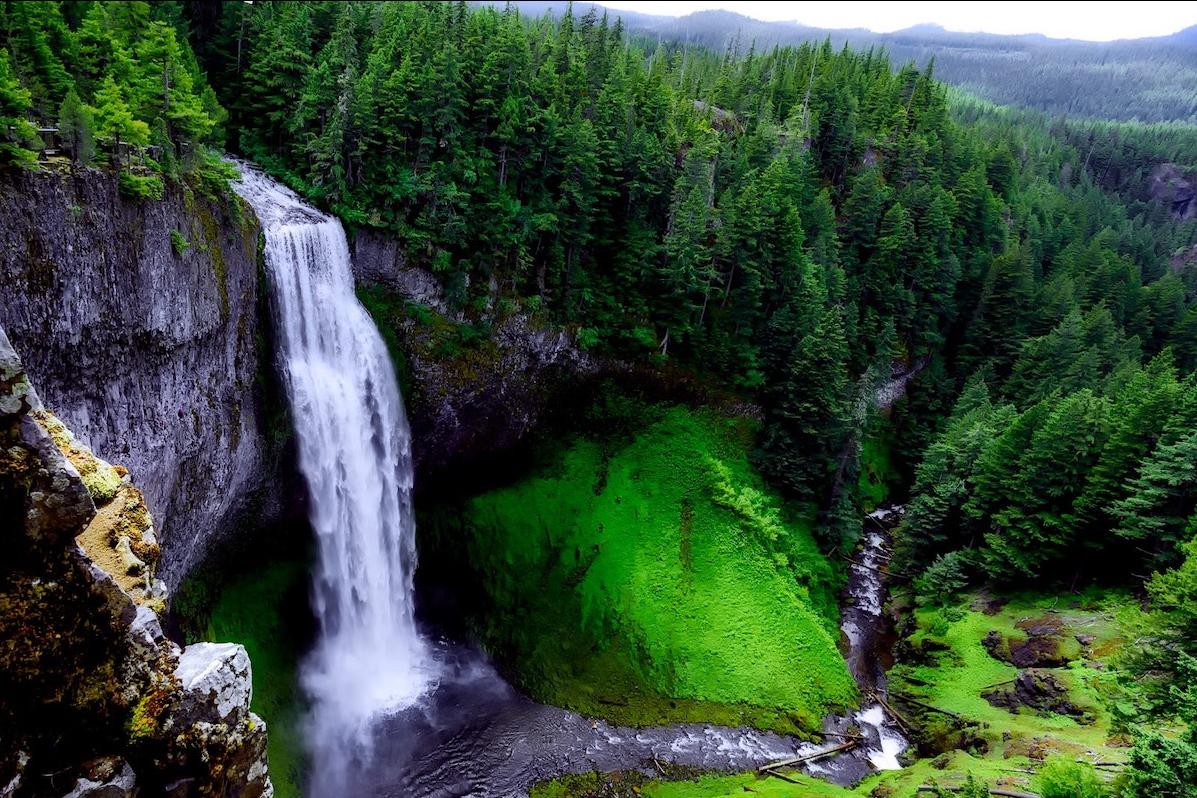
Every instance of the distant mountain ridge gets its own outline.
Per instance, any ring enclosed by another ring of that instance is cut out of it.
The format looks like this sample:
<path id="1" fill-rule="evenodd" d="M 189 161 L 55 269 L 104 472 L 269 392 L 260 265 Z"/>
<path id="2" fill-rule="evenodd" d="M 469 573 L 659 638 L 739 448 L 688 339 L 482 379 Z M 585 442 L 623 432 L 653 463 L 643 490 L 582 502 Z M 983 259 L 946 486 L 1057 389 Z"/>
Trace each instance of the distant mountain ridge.
<path id="1" fill-rule="evenodd" d="M 740 51 L 829 40 L 837 48 L 847 44 L 855 49 L 884 48 L 895 67 L 911 61 L 923 66 L 934 57 L 936 77 L 992 102 L 1077 117 L 1166 122 L 1197 123 L 1197 24 L 1166 36 L 1103 42 L 1051 38 L 1037 33 L 1010 35 L 953 32 L 930 22 L 889 33 L 876 33 L 862 28 L 833 30 L 807 26 L 797 22 L 767 22 L 724 9 L 703 10 L 680 18 L 612 9 L 593 3 L 573 3 L 572 12 L 579 19 L 593 7 L 600 16 L 605 12 L 611 20 L 621 18 L 625 27 L 633 33 L 683 45 L 698 45 L 718 50 L 739 46 Z M 570 4 L 556 0 L 513 3 L 525 16 L 562 15 Z"/>

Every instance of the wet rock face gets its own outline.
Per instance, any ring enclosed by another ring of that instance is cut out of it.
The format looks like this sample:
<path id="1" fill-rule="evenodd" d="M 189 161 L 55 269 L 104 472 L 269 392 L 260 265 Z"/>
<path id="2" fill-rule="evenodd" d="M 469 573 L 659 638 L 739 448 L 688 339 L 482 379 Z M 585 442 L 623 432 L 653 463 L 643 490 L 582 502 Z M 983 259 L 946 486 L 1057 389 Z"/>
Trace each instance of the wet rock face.
<path id="1" fill-rule="evenodd" d="M 251 676 L 248 658 L 242 646 L 201 644 L 182 651 L 164 636 L 158 618 L 166 593 L 154 575 L 159 560 L 150 518 L 139 492 L 122 471 L 99 459 L 43 408 L 4 332 L 0 327 L 0 535 L 5 547 L 0 569 L 0 795 L 70 795 L 79 798 L 119 798 L 156 795 L 260 798 L 272 792 L 266 769 L 264 725 L 249 710 Z M 133 574 L 118 554 L 135 551 L 139 566 Z"/>
<path id="2" fill-rule="evenodd" d="M 459 356 L 447 356 L 435 340 L 437 329 L 411 318 L 400 320 L 394 330 L 403 345 L 411 382 L 403 396 L 412 430 L 413 457 L 419 478 L 442 476 L 459 466 L 467 466 L 515 446 L 544 420 L 564 391 L 574 390 L 599 373 L 600 363 L 577 347 L 572 337 L 563 330 L 536 326 L 526 315 L 515 313 L 493 320 L 486 345 Z M 351 244 L 354 275 L 359 285 L 379 285 L 395 296 L 433 310 L 447 325 L 463 321 L 449 309 L 438 281 L 429 271 L 407 265 L 397 242 L 370 231 L 357 231 Z"/>
<path id="3" fill-rule="evenodd" d="M 134 202 L 120 197 L 114 175 L 88 171 L 77 178 L 55 173 L 20 173 L 0 183 L 0 315 L 0 320 L 49 409 L 102 457 L 126 465 L 156 518 L 165 552 L 159 575 L 171 586 L 234 521 L 270 476 L 271 460 L 253 387 L 262 367 L 256 339 L 262 324 L 258 311 L 257 225 L 251 213 L 240 214 L 233 202 L 215 203 L 171 187 L 163 201 Z M 180 233 L 191 245 L 179 255 L 171 245 L 171 231 Z"/>

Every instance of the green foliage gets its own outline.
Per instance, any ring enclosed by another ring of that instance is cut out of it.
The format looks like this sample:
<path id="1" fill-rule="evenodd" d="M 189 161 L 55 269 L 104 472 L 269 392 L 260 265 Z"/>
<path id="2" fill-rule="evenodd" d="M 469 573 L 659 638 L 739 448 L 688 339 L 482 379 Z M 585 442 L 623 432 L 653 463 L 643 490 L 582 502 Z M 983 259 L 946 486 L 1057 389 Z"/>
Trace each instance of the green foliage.
<path id="1" fill-rule="evenodd" d="M 183 171 L 189 172 L 205 159 L 200 144 L 212 141 L 226 117 L 186 41 L 180 38 L 176 25 L 183 26 L 174 4 L 124 0 L 117 2 L 56 3 L 52 2 L 8 3 L 0 9 L 0 126 L 16 131 L 2 136 L 0 155 L 6 162 L 31 163 L 35 126 L 57 124 L 64 148 L 70 152 L 73 167 L 87 165 L 94 156 L 96 138 L 113 157 L 127 163 L 144 158 L 143 148 L 152 143 L 161 149 L 168 177 L 180 177 L 173 153 L 178 150 L 187 153 Z M 155 17 L 173 15 L 178 19 L 166 21 Z"/>
<path id="2" fill-rule="evenodd" d="M 190 244 L 186 237 L 179 231 L 172 229 L 170 232 L 170 238 L 172 249 L 177 257 L 182 257 L 185 252 L 190 248 Z"/>
<path id="3" fill-rule="evenodd" d="M 964 784 L 956 794 L 962 798 L 987 798 L 990 794 L 988 787 L 985 782 L 977 779 L 971 772 L 967 777 Z"/>
<path id="4" fill-rule="evenodd" d="M 36 137 L 36 130 L 26 117 L 31 105 L 31 93 L 22 87 L 13 73 L 9 55 L 6 51 L 0 50 L 0 163 L 7 165 L 31 166 L 34 162 L 35 154 L 26 147 Z"/>
<path id="5" fill-rule="evenodd" d="M 1145 203 L 1141 188 L 1154 165 L 1168 159 L 1190 165 L 1194 138 L 1183 130 L 1050 120 L 949 94 L 926 69 L 907 64 L 896 73 L 878 53 L 805 44 L 726 55 L 664 42 L 655 50 L 597 14 L 526 19 L 516 10 L 425 3 L 230 3 L 194 20 L 197 47 L 242 149 L 354 224 L 381 228 L 400 240 L 406 259 L 435 273 L 450 303 L 476 320 L 520 300 L 546 320 L 574 329 L 580 346 L 595 353 L 700 372 L 759 403 L 764 417 L 754 461 L 787 496 L 814 501 L 829 520 L 873 488 L 857 452 L 869 422 L 868 375 L 886 373 L 894 363 L 931 363 L 909 386 L 910 401 L 895 409 L 911 465 L 930 440 L 967 375 L 982 369 L 990 383 L 991 411 L 938 432 L 950 438 L 928 458 L 917 569 L 956 547 L 986 547 L 992 575 L 1013 581 L 1054 571 L 1071 545 L 1103 546 L 1128 477 L 1161 433 L 1147 421 L 1165 397 L 1135 399 L 1119 391 L 1143 361 L 1173 346 L 1185 368 L 1192 368 L 1197 269 L 1170 269 L 1172 253 L 1191 244 L 1192 227 Z M 80 59 L 95 86 L 112 70 L 128 72 L 132 109 L 182 127 L 190 99 L 153 94 L 150 80 L 188 65 L 186 47 L 175 53 L 167 29 L 130 7 L 117 25 L 108 12 L 89 11 L 79 28 Z M 146 55 L 137 65 L 103 57 L 91 40 L 113 29 L 129 53 Z M 476 344 L 469 338 L 448 343 L 447 357 Z M 985 458 L 973 484 L 972 458 Z M 191 73 L 195 94 L 205 81 Z"/>
<path id="6" fill-rule="evenodd" d="M 1197 528 L 1197 428 L 1172 440 L 1165 438 L 1141 464 L 1137 475 L 1127 483 L 1127 496 L 1114 505 L 1113 514 L 1122 521 L 1117 534 L 1155 547 L 1164 561 L 1172 560 L 1177 546 Z"/>
<path id="7" fill-rule="evenodd" d="M 164 193 L 164 184 L 161 178 L 154 175 L 140 175 L 127 172 L 122 172 L 119 177 L 119 190 L 122 195 L 136 200 L 161 199 Z"/>
<path id="8" fill-rule="evenodd" d="M 1134 746 L 1131 750 L 1122 794 L 1124 798 L 1194 798 L 1197 794 L 1197 741 L 1192 734 L 1186 739 L 1176 739 L 1156 731 L 1144 731 L 1136 734 Z"/>
<path id="9" fill-rule="evenodd" d="M 1110 793 L 1093 766 L 1063 755 L 1055 755 L 1048 758 L 1036 774 L 1033 783 L 1035 790 L 1044 798 L 1106 798 Z"/>
<path id="10" fill-rule="evenodd" d="M 1186 720 L 1192 728 L 1197 728 L 1197 699 L 1191 687 L 1197 677 L 1197 537 L 1181 547 L 1184 558 L 1176 568 L 1154 574 L 1147 584 L 1147 592 L 1151 600 L 1151 611 L 1128 626 L 1128 634 L 1135 635 L 1143 642 L 1124 657 L 1123 667 L 1135 676 L 1137 690 L 1130 697 L 1136 700 L 1140 721 L 1158 718 Z"/>
<path id="11" fill-rule="evenodd" d="M 99 136 L 110 139 L 118 146 L 121 142 L 141 146 L 148 144 L 150 131 L 148 123 L 134 117 L 121 88 L 109 74 L 95 93 L 97 129 Z"/>
<path id="12" fill-rule="evenodd" d="M 545 473 L 473 499 L 459 518 L 439 514 L 420 521 L 441 545 L 464 548 L 493 610 L 477 622 L 491 651 L 519 663 L 518 680 L 538 698 L 639 725 L 686 718 L 746 722 L 778 729 L 813 728 L 827 706 L 853 703 L 856 693 L 836 647 L 835 596 L 831 573 L 804 525 L 787 517 L 775 496 L 763 487 L 748 465 L 741 429 L 731 422 L 673 407 L 622 445 L 617 438 L 608 449 L 584 438 L 570 445 Z"/>
<path id="13" fill-rule="evenodd" d="M 976 549 L 975 559 L 987 576 L 1004 581 L 1032 580 L 1050 574 L 1119 571 L 1113 563 L 1124 556 L 1153 566 L 1177 562 L 1180 544 L 1191 535 L 1194 512 L 1195 426 L 1191 409 L 1192 378 L 1181 380 L 1166 351 L 1142 367 L 1128 362 L 1093 383 L 1102 394 L 1087 386 L 1063 395 L 1058 389 L 1020 412 L 1012 405 L 994 405 L 983 383 L 972 381 L 938 438 L 928 448 L 916 475 L 915 492 L 899 551 L 903 565 L 944 568 L 935 557 L 951 550 Z"/>
<path id="14" fill-rule="evenodd" d="M 917 596 L 931 603 L 946 604 L 969 584 L 971 568 L 966 551 L 956 550 L 947 553 L 937 555 L 935 559 L 916 579 L 914 585 Z"/>
<path id="15" fill-rule="evenodd" d="M 89 165 L 95 157 L 95 126 L 94 109 L 82 103 L 73 87 L 67 93 L 59 109 L 58 118 L 59 137 L 63 145 L 70 153 L 73 164 L 83 166 Z"/>

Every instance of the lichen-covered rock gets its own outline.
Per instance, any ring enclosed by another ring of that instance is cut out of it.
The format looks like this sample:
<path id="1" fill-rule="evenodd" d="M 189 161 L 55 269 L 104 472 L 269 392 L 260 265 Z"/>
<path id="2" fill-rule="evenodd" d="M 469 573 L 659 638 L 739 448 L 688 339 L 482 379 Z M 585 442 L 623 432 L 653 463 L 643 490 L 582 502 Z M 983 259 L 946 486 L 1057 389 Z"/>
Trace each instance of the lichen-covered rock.
<path id="1" fill-rule="evenodd" d="M 250 660 L 243 646 L 237 644 L 200 642 L 187 646 L 180 657 L 176 675 L 180 682 L 184 698 L 177 711 L 181 716 L 210 722 L 239 723 L 249 712 L 252 682 Z"/>
<path id="2" fill-rule="evenodd" d="M 249 713 L 250 674 L 248 657 L 240 646 L 200 646 L 179 672 L 185 655 L 163 634 L 157 613 L 165 594 L 160 582 L 153 579 L 158 547 L 142 496 L 119 469 L 99 459 L 43 409 L 4 333 L 0 328 L 0 391 L 8 397 L 0 411 L 0 534 L 6 553 L 0 560 L 0 789 L 3 795 L 67 795 L 92 798 L 165 795 L 258 798 L 271 793 L 265 758 L 265 727 Z M 87 485 L 75 463 L 97 475 L 117 475 L 120 481 L 114 490 L 109 476 Z M 202 668 L 204 651 L 221 653 Z"/>
<path id="3" fill-rule="evenodd" d="M 85 775 L 80 777 L 72 789 L 62 798 L 135 798 L 137 794 L 137 781 L 132 767 L 123 759 L 111 757 L 91 761 L 83 766 Z"/>
<path id="4" fill-rule="evenodd" d="M 47 407 L 102 458 L 126 465 L 160 526 L 165 552 L 158 574 L 172 587 L 210 548 L 220 534 L 238 529 L 238 520 L 251 511 L 269 516 L 282 505 L 271 483 L 279 448 L 266 434 L 257 386 L 271 364 L 262 362 L 263 318 L 257 257 L 257 223 L 236 200 L 213 202 L 173 185 L 162 201 L 133 201 L 120 196 L 115 175 L 87 169 L 73 176 L 51 171 L 32 173 L 18 170 L 0 183 L 0 318 Z M 121 480 L 110 468 L 93 471 L 74 463 L 88 487 L 102 495 L 116 490 Z M 12 413 L 24 390 L 0 375 L 0 410 Z M 180 254 L 171 247 L 171 231 L 181 232 L 193 245 Z"/>

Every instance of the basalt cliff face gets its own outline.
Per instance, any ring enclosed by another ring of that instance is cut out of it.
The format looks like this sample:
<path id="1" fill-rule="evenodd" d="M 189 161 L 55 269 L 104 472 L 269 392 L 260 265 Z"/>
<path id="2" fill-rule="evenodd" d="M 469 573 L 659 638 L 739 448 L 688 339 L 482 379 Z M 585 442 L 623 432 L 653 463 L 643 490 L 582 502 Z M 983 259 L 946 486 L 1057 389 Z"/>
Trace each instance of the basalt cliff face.
<path id="1" fill-rule="evenodd" d="M 358 230 L 351 243 L 354 275 L 359 286 L 378 286 L 409 306 L 424 310 L 375 321 L 398 339 L 402 352 L 401 374 L 406 378 L 405 399 L 412 429 L 413 457 L 419 478 L 440 479 L 457 469 L 483 462 L 516 446 L 551 414 L 561 408 L 567 395 L 586 391 L 590 381 L 611 368 L 580 349 L 567 331 L 534 323 L 526 313 L 500 314 L 489 308 L 486 339 L 468 347 L 445 346 L 454 326 L 461 326 L 464 319 L 450 308 L 435 277 L 426 270 L 409 265 L 396 241 L 369 230 Z"/>
<path id="2" fill-rule="evenodd" d="M 258 251 L 259 226 L 253 212 L 234 199 L 212 200 L 172 184 L 163 199 L 137 201 L 121 197 L 115 175 L 86 169 L 76 176 L 58 172 L 19 173 L 0 181 L 0 285 L 0 320 L 49 409 L 101 457 L 125 464 L 159 525 L 160 576 L 170 590 L 226 536 L 240 534 L 302 508 L 293 499 L 303 494 L 286 452 L 287 423 L 269 394 L 274 375 L 268 298 Z M 464 353 L 446 353 L 438 343 L 438 330 L 461 321 L 446 305 L 439 283 L 430 272 L 409 266 L 395 240 L 364 230 L 353 239 L 353 268 L 359 285 L 381 285 L 408 304 L 428 309 L 438 323 L 410 316 L 391 326 L 402 351 L 418 484 L 511 449 L 541 423 L 566 392 L 582 390 L 601 367 L 562 330 L 534 324 L 526 314 L 496 315 L 483 344 Z"/>
<path id="3" fill-rule="evenodd" d="M 258 224 L 236 201 L 214 201 L 172 184 L 161 201 L 133 201 L 120 196 L 115 175 L 86 169 L 76 177 L 54 172 L 20 173 L 0 184 L 0 319 L 48 407 L 101 456 L 125 464 L 159 522 L 163 553 L 160 575 L 171 588 L 222 534 L 234 533 L 244 513 L 264 500 L 277 502 L 277 491 L 265 490 L 279 458 L 267 435 L 257 385 L 270 368 L 261 342 L 266 322 L 259 301 Z"/>
<path id="4" fill-rule="evenodd" d="M 124 469 L 99 459 L 42 405 L 5 333 L 0 328 L 0 530 L 5 550 L 0 566 L 0 795 L 129 798 L 143 796 L 261 798 L 273 792 L 267 773 L 265 724 L 250 711 L 251 677 L 249 659 L 240 645 L 201 643 L 181 649 L 163 635 L 159 619 L 166 597 L 165 586 L 154 576 L 160 551 L 145 500 Z"/>

